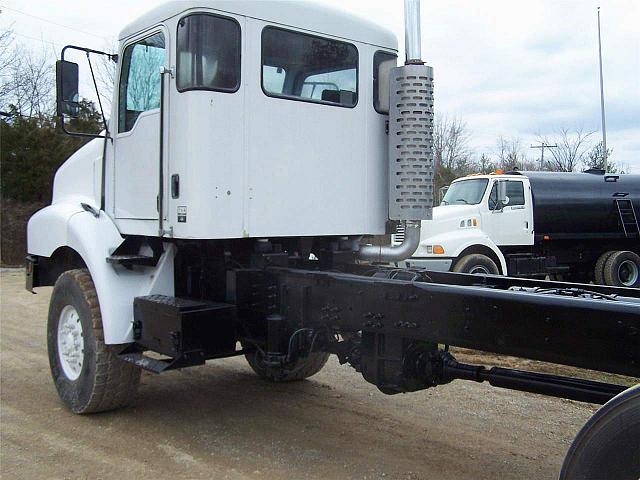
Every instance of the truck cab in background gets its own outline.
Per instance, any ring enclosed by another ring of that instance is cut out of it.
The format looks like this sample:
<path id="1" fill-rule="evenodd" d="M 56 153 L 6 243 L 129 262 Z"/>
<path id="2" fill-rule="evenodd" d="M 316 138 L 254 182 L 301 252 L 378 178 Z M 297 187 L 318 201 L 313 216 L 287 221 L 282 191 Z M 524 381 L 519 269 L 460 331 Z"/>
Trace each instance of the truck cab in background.
<path id="1" fill-rule="evenodd" d="M 472 175 L 458 179 L 449 186 L 439 207 L 434 208 L 432 221 L 425 221 L 420 245 L 412 258 L 405 263 L 409 266 L 426 268 L 431 270 L 478 274 L 498 274 L 520 277 L 559 277 L 583 283 L 594 283 L 640 288 L 640 232 L 637 215 L 640 210 L 640 177 L 636 175 L 605 175 L 600 171 L 585 173 L 517 172 L 507 174 Z M 402 239 L 400 231 L 395 240 Z"/>

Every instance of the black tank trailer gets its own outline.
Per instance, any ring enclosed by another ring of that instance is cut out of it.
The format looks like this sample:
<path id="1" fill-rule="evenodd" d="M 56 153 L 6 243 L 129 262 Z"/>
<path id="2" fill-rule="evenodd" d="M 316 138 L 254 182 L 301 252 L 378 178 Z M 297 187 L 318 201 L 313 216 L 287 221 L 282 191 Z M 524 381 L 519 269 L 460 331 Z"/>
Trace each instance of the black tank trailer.
<path id="1" fill-rule="evenodd" d="M 618 174 L 606 174 L 601 169 L 582 172 L 509 172 L 521 174 L 529 179 L 532 191 L 535 240 L 532 253 L 545 261 L 547 272 L 555 272 L 567 280 L 587 283 L 592 280 L 596 283 L 640 288 L 640 230 L 638 225 L 640 212 L 640 175 Z"/>

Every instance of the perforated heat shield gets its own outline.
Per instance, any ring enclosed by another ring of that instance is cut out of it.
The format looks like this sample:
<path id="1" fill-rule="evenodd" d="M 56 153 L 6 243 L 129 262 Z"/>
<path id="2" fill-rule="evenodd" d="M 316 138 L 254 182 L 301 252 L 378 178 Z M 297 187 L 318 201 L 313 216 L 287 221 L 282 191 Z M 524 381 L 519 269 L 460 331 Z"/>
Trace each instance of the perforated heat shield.
<path id="1" fill-rule="evenodd" d="M 389 219 L 394 220 L 427 220 L 432 218 L 434 165 L 433 150 L 433 71 L 431 67 L 420 65 L 406 65 L 392 69 L 390 79 L 389 161 Z"/>

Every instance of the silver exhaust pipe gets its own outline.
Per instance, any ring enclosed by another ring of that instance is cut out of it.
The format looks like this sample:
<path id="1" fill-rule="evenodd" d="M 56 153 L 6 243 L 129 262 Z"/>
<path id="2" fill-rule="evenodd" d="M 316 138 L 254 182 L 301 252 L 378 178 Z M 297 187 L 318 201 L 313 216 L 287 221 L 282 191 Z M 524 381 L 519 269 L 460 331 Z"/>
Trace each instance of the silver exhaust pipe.
<path id="1" fill-rule="evenodd" d="M 420 0 L 405 0 L 405 41 L 406 58 L 405 65 L 391 69 L 389 91 L 390 96 L 388 157 L 389 201 L 389 219 L 404 222 L 405 234 L 402 244 L 395 246 L 383 246 L 365 245 L 359 247 L 359 259 L 378 262 L 395 262 L 407 259 L 413 255 L 419 246 L 421 221 L 432 219 L 434 166 L 433 155 L 433 69 L 425 65 L 421 58 L 420 15 Z"/>
<path id="2" fill-rule="evenodd" d="M 404 0 L 405 16 L 405 65 L 418 63 L 419 64 L 423 64 L 421 57 L 421 33 L 420 10 L 420 0 Z"/>

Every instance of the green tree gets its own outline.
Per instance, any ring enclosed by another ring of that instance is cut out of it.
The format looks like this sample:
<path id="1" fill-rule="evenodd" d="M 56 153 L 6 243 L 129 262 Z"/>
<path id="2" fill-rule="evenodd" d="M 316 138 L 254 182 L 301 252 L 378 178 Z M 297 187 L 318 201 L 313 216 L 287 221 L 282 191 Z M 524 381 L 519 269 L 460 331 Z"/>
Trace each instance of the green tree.
<path id="1" fill-rule="evenodd" d="M 57 169 L 70 155 L 87 142 L 87 138 L 67 136 L 61 129 L 56 117 L 41 115 L 37 117 L 21 116 L 15 106 L 11 106 L 9 110 L 10 117 L 0 120 L 0 190 L 2 199 L 29 202 L 49 202 L 51 197 L 53 178 Z M 80 115 L 68 123 L 67 128 L 73 131 L 96 133 L 101 129 L 101 117 L 92 102 L 83 100 L 80 105 Z"/>

